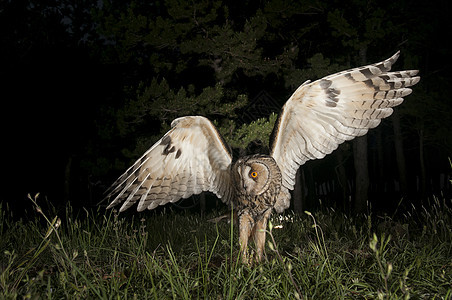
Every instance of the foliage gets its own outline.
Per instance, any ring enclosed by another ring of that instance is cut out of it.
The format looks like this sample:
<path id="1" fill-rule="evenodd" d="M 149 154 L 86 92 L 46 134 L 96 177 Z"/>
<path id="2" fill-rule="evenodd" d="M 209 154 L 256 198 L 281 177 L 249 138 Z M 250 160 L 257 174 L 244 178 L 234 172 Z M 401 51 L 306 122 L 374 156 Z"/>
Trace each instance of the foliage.
<path id="1" fill-rule="evenodd" d="M 118 109 L 118 127 L 123 135 L 136 136 L 138 141 L 136 149 L 125 151 L 126 156 L 134 156 L 142 150 L 140 145 L 148 145 L 166 130 L 173 118 L 193 114 L 206 116 L 213 120 L 233 147 L 244 149 L 261 133 L 269 132 L 268 128 L 256 129 L 257 125 L 268 126 L 266 121 L 257 119 L 269 116 L 256 116 L 256 122 L 244 125 L 239 112 L 246 105 L 252 89 L 259 88 L 268 81 L 273 83 L 269 86 L 272 90 L 285 80 L 290 79 L 289 88 L 300 85 L 302 79 L 292 77 L 300 75 L 294 63 L 298 55 L 298 47 L 281 25 L 312 9 L 301 5 L 287 4 L 283 19 L 274 11 L 281 8 L 273 1 L 262 7 L 257 7 L 247 2 L 241 4 L 247 11 L 247 16 L 221 1 L 201 1 L 194 3 L 169 0 L 149 5 L 135 1 L 126 7 L 108 2 L 93 13 L 99 25 L 98 32 L 106 41 L 100 51 L 105 62 L 125 64 L 137 69 L 125 91 L 129 96 L 124 106 Z M 308 27 L 294 36 L 310 31 Z M 231 130 L 239 127 L 241 132 L 235 133 Z"/>
<path id="2" fill-rule="evenodd" d="M 227 125 L 221 127 L 219 132 L 223 135 L 227 137 L 227 141 L 230 146 L 236 148 L 244 148 L 249 145 L 253 142 L 258 143 L 260 147 L 264 148 L 268 148 L 269 143 L 269 139 L 271 135 L 273 128 L 277 118 L 277 115 L 273 113 L 269 118 L 261 118 L 248 124 L 244 124 L 238 127 L 235 121 L 230 120 L 226 123 Z"/>
<path id="3" fill-rule="evenodd" d="M 367 298 L 390 299 L 427 298 L 449 299 L 452 295 L 451 235 L 452 213 L 449 202 L 434 198 L 430 206 L 432 210 L 417 208 L 396 217 L 367 215 L 352 218 L 329 208 L 303 216 L 289 214 L 272 217 L 269 227 L 269 244 L 266 261 L 252 266 L 243 265 L 238 261 L 237 230 L 232 224 L 220 223 L 215 225 L 206 221 L 206 217 L 172 212 L 154 213 L 145 218 L 135 215 L 118 216 L 114 210 L 102 215 L 99 211 L 87 211 L 75 215 L 69 205 L 64 215 L 57 216 L 55 211 L 45 212 L 40 207 L 40 199 L 30 197 L 37 211 L 34 217 L 14 222 L 7 208 L 1 207 L 0 224 L 5 224 L 0 233 L 0 297 L 5 299 L 24 298 L 153 298 L 228 298 L 295 298 L 299 299 L 320 298 Z"/>
<path id="4" fill-rule="evenodd" d="M 417 26 L 412 18 L 415 14 L 411 7 L 400 8 L 400 4 L 385 4 L 354 1 L 346 8 L 338 2 L 308 1 L 269 1 L 264 4 L 255 4 L 251 1 L 242 1 L 237 5 L 226 5 L 221 1 L 198 1 L 193 3 L 171 0 L 149 3 L 136 0 L 127 4 L 108 2 L 94 10 L 92 14 L 99 37 L 99 44 L 92 44 L 91 50 L 98 54 L 104 63 L 124 67 L 124 98 L 109 118 L 117 120 L 117 131 L 129 142 L 122 150 L 126 157 L 134 159 L 141 154 L 166 131 L 174 118 L 186 115 L 202 115 L 214 120 L 220 131 L 231 145 L 243 150 L 254 145 L 267 147 L 267 141 L 261 141 L 265 133 L 270 132 L 266 116 L 256 115 L 253 124 L 244 123 L 241 116 L 248 102 L 264 88 L 275 97 L 281 106 L 290 94 L 303 82 L 308 79 L 314 80 L 331 73 L 384 57 L 403 47 L 403 55 L 408 67 L 419 67 L 420 62 L 412 60 L 416 56 L 415 45 L 405 41 L 406 36 L 411 36 Z M 424 32 L 430 29 L 419 28 Z"/>
<path id="5" fill-rule="evenodd" d="M 274 99 L 272 109 L 275 114 L 301 82 L 369 62 L 375 62 L 401 50 L 396 69 L 420 69 L 421 81 L 398 110 L 401 120 L 397 138 L 403 137 L 403 149 L 396 152 L 406 155 L 407 185 L 411 191 L 410 200 L 416 201 L 431 192 L 450 189 L 441 178 L 449 171 L 443 165 L 452 148 L 452 136 L 449 131 L 451 104 L 448 86 L 450 80 L 449 63 L 450 43 L 444 43 L 444 32 L 451 32 L 450 7 L 447 1 L 388 1 L 384 2 L 353 0 L 346 5 L 341 1 L 311 0 L 227 1 L 185 1 L 173 0 L 151 1 L 24 0 L 0 2 L 1 75 L 5 94 L 15 96 L 3 98 L 8 119 L 3 117 L 5 136 L 11 172 L 3 200 L 17 199 L 17 193 L 40 192 L 54 199 L 87 201 L 79 205 L 95 205 L 108 185 L 167 130 L 174 118 L 191 114 L 201 114 L 214 121 L 228 142 L 242 152 L 266 151 L 268 133 L 276 116 L 262 115 L 248 108 L 263 90 Z M 372 193 L 368 196 L 371 202 L 387 207 L 398 198 L 396 160 L 393 129 L 387 119 L 376 129 L 369 132 L 369 169 Z M 325 198 L 336 203 L 343 199 L 343 206 L 349 206 L 349 194 L 336 188 L 354 176 L 351 148 L 346 145 L 341 153 L 336 152 L 320 160 L 306 163 L 302 178 L 308 183 L 303 194 L 323 197 L 320 187 L 331 186 Z M 349 180 L 347 192 L 356 186 L 356 182 Z M 425 186 L 426 192 L 420 194 L 417 186 Z M 28 176 L 22 179 L 24 169 L 29 170 Z M 13 126 L 19 120 L 23 126 Z M 383 190 L 385 202 L 380 199 Z"/>

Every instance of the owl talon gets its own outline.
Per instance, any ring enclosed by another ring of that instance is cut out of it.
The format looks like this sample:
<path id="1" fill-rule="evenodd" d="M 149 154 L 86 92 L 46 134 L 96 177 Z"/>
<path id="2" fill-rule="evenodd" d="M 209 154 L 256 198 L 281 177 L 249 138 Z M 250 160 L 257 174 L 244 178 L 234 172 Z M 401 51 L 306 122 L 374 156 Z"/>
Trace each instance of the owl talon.
<path id="1" fill-rule="evenodd" d="M 281 213 L 290 206 L 290 191 L 294 188 L 297 169 L 307 161 L 322 158 L 336 149 L 338 145 L 355 137 L 364 135 L 392 113 L 392 108 L 401 104 L 404 97 L 411 93 L 411 87 L 419 82 L 418 71 L 412 70 L 391 72 L 391 67 L 400 55 L 398 51 L 395 55 L 379 63 L 352 69 L 330 75 L 313 82 L 307 81 L 298 88 L 284 105 L 274 126 L 270 144 L 270 155 L 257 154 L 240 158 L 234 163 L 231 150 L 212 122 L 202 116 L 190 116 L 178 118 L 171 123 L 171 129 L 125 172 L 107 191 L 107 198 L 113 197 L 110 208 L 122 203 L 120 211 L 124 211 L 136 203 L 138 211 L 155 208 L 204 191 L 213 192 L 225 203 L 235 208 L 239 216 L 239 238 L 242 261 L 249 266 L 252 261 L 261 261 L 264 256 L 266 228 L 268 219 L 272 210 Z M 254 253 L 248 253 L 248 240 L 252 235 L 256 248 Z M 215 222 L 228 218 L 229 215 L 209 220 Z"/>
<path id="2" fill-rule="evenodd" d="M 271 210 L 269 209 L 264 212 L 264 213 L 256 222 L 247 211 L 239 216 L 239 228 L 240 234 L 239 239 L 241 250 L 242 256 L 242 260 L 245 264 L 250 265 L 254 261 L 258 263 L 261 262 L 265 254 L 265 247 L 266 233 L 267 221 L 271 214 Z M 254 243 L 257 251 L 251 251 L 248 246 L 248 241 L 250 237 L 253 237 Z"/>

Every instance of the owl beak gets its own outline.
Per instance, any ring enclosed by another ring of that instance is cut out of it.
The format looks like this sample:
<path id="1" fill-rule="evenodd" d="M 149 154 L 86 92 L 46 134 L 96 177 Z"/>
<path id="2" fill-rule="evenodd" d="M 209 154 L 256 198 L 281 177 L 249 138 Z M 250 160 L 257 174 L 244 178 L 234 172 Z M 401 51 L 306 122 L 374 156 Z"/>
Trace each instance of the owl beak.
<path id="1" fill-rule="evenodd" d="M 246 190 L 247 190 L 247 186 L 245 182 L 243 182 L 243 189 Z"/>

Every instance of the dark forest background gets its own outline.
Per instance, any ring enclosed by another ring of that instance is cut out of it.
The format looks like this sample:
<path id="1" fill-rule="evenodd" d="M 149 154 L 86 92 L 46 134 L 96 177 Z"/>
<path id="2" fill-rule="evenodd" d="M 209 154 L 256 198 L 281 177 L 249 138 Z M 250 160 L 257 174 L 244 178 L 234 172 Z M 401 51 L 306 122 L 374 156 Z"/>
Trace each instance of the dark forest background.
<path id="1" fill-rule="evenodd" d="M 451 1 L 276 1 L 152 1 L 14 0 L 0 2 L 0 65 L 2 149 L 2 192 L 0 201 L 18 210 L 28 207 L 26 194 L 39 192 L 57 207 L 63 207 L 70 201 L 74 207 L 95 207 L 102 198 L 103 192 L 122 172 L 166 131 L 174 118 L 186 115 L 203 115 L 213 120 L 234 150 L 235 157 L 248 153 L 268 151 L 268 137 L 279 110 L 297 87 L 307 79 L 314 80 L 337 71 L 380 61 L 401 50 L 401 56 L 393 69 L 420 69 L 421 81 L 394 114 L 366 136 L 345 144 L 324 159 L 306 163 L 298 173 L 298 183 L 293 197 L 295 210 L 314 209 L 321 202 L 348 211 L 365 211 L 371 202 L 372 209 L 389 211 L 398 207 L 425 204 L 428 198 L 442 193 L 449 198 L 451 166 L 448 159 L 452 151 L 452 103 L 450 99 Z"/>

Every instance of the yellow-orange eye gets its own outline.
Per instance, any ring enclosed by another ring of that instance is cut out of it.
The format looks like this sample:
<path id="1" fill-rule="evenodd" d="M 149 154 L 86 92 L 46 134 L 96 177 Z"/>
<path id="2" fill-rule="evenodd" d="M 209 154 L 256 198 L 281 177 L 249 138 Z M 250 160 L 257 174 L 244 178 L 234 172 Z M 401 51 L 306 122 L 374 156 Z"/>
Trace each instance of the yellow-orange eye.
<path id="1" fill-rule="evenodd" d="M 256 171 L 252 171 L 251 173 L 250 171 L 250 175 L 252 178 L 256 178 L 258 175 L 258 173 Z"/>

